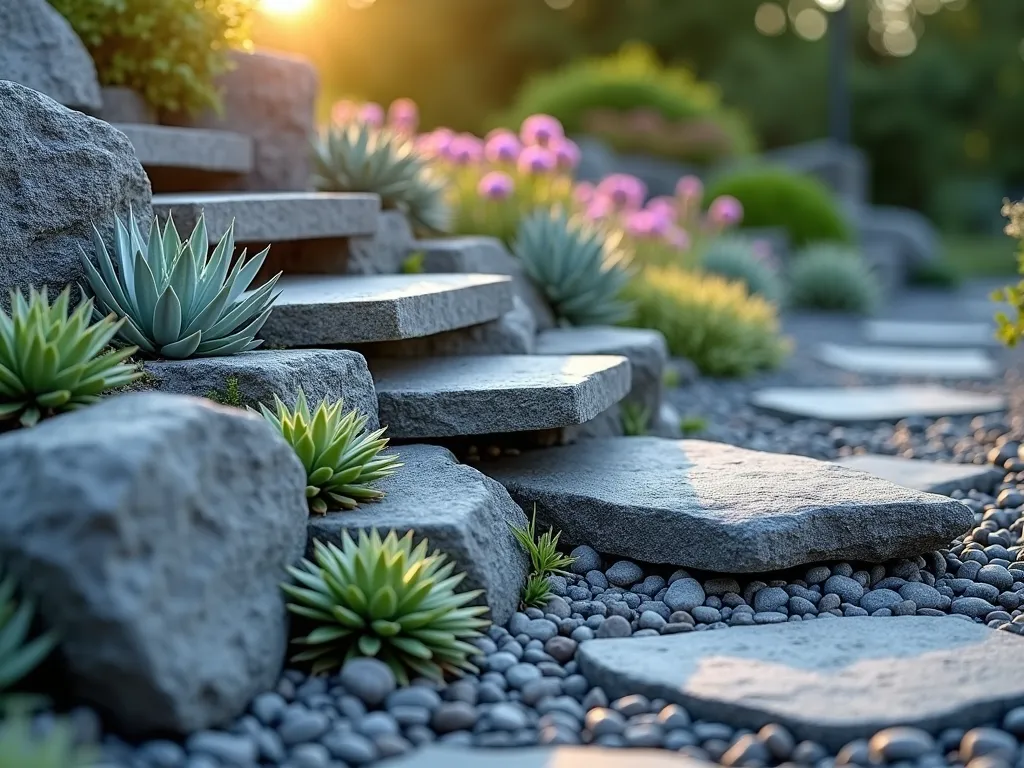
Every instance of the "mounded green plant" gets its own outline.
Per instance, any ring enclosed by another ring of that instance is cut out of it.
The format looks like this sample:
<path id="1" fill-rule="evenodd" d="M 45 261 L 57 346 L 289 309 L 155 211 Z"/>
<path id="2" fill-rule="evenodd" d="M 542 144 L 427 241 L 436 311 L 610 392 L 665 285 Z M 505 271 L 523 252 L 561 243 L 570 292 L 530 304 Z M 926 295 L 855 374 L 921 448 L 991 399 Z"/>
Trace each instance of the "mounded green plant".
<path id="1" fill-rule="evenodd" d="M 21 292 L 11 291 L 11 314 L 0 309 L 0 423 L 14 419 L 22 426 L 32 426 L 42 418 L 60 412 L 74 409 L 96 402 L 104 391 L 131 383 L 140 377 L 139 369 L 123 362 L 135 352 L 134 348 L 104 351 L 123 323 L 109 316 L 92 323 L 93 301 L 82 302 L 69 316 L 70 291 L 66 288 L 51 305 L 44 290 L 30 290 L 27 300 Z"/>
<path id="2" fill-rule="evenodd" d="M 795 256 L 788 270 L 788 300 L 791 305 L 797 308 L 869 314 L 878 306 L 881 296 L 881 288 L 878 279 L 856 250 L 841 246 L 829 245 L 817 245 L 806 249 Z"/>
<path id="3" fill-rule="evenodd" d="M 426 158 L 416 151 L 410 139 L 383 128 L 377 128 L 359 121 L 329 126 L 314 143 L 314 166 L 316 185 L 323 191 L 373 193 L 379 195 L 384 208 L 398 210 L 405 214 L 413 225 L 433 232 L 444 232 L 450 228 L 451 216 L 445 197 L 446 189 L 443 177 L 432 172 Z"/>
<path id="4" fill-rule="evenodd" d="M 57 644 L 57 635 L 51 632 L 29 639 L 36 610 L 35 600 L 17 596 L 18 586 L 14 577 L 8 573 L 0 578 L 0 696 L 6 696 L 14 685 L 39 665 Z"/>
<path id="5" fill-rule="evenodd" d="M 781 334 L 776 306 L 761 297 L 750 295 L 742 283 L 729 281 L 722 277 L 687 271 L 677 267 L 652 267 L 647 268 L 630 284 L 627 294 L 634 302 L 636 309 L 631 325 L 662 331 L 672 355 L 689 359 L 706 375 L 726 377 L 744 376 L 758 371 L 777 367 L 790 351 L 790 344 Z"/>
<path id="6" fill-rule="evenodd" d="M 621 233 L 609 233 L 580 219 L 571 218 L 562 212 L 538 209 L 520 223 L 512 250 L 522 264 L 527 274 L 545 295 L 556 316 L 567 324 L 579 326 L 613 324 L 629 318 L 631 307 L 622 297 L 632 273 L 628 266 L 630 252 L 623 246 Z"/>
<path id="7" fill-rule="evenodd" d="M 849 243 L 853 241 L 853 232 L 835 196 L 825 184 L 811 176 L 772 166 L 754 166 L 740 169 L 722 176 L 712 182 L 706 192 L 705 199 L 712 200 L 725 194 L 737 198 L 743 207 L 742 228 L 782 228 L 786 230 L 793 247 L 798 248 L 817 242 Z"/>
<path id="8" fill-rule="evenodd" d="M 705 417 L 697 415 L 687 415 L 682 418 L 680 422 L 680 430 L 684 436 L 691 436 L 699 434 L 707 430 L 709 425 L 708 421 Z"/>
<path id="9" fill-rule="evenodd" d="M 314 539 L 314 562 L 304 559 L 299 566 L 288 569 L 295 583 L 281 585 L 289 600 L 287 610 L 316 626 L 310 633 L 293 642 L 304 649 L 291 660 L 311 663 L 313 674 L 328 673 L 354 657 L 375 657 L 388 664 L 401 684 L 407 684 L 411 673 L 441 682 L 446 676 L 478 671 L 469 659 L 480 651 L 467 641 L 479 636 L 489 622 L 479 617 L 488 609 L 469 605 L 483 591 L 455 592 L 466 574 L 453 574 L 456 565 L 438 552 L 428 555 L 428 543 L 424 540 L 414 547 L 412 531 L 399 538 L 393 530 L 382 540 L 377 530 L 359 532 L 357 542 L 343 531 L 340 547 Z"/>
<path id="10" fill-rule="evenodd" d="M 65 17 L 86 46 L 95 63 L 101 85 L 128 87 L 141 94 L 152 107 L 165 111 L 196 113 L 207 107 L 219 108 L 221 103 L 214 79 L 230 69 L 229 50 L 249 46 L 249 25 L 256 0 L 51 0 L 50 4 Z"/>
<path id="11" fill-rule="evenodd" d="M 743 283 L 751 294 L 759 295 L 770 301 L 777 302 L 781 299 L 783 291 L 781 281 L 774 268 L 757 253 L 754 245 L 748 238 L 727 235 L 713 239 L 701 254 L 701 268 L 705 272 Z"/>
<path id="12" fill-rule="evenodd" d="M 115 216 L 114 263 L 96 227 L 93 231 L 96 266 L 83 250 L 80 254 L 89 286 L 102 310 L 124 319 L 118 335 L 149 355 L 173 359 L 229 355 L 258 348 L 263 342 L 254 338 L 269 317 L 276 295 L 272 293 L 281 272 L 252 292 L 246 292 L 265 261 L 269 247 L 248 260 L 244 249 L 232 268 L 234 228 L 233 222 L 209 256 L 205 217 L 201 214 L 190 237 L 182 241 L 170 217 L 162 230 L 155 219 L 147 242 L 140 232 L 134 213 L 130 213 L 127 226 Z"/>
<path id="13" fill-rule="evenodd" d="M 24 711 L 10 712 L 0 720 L 0 768 L 86 768 L 94 765 L 94 750 L 76 745 L 73 728 L 65 721 L 57 721 L 45 736 L 38 736 L 33 733 L 31 717 Z"/>
<path id="14" fill-rule="evenodd" d="M 311 414 L 304 391 L 300 389 L 297 394 L 295 408 L 290 410 L 275 394 L 273 410 L 260 403 L 260 410 L 265 420 L 281 433 L 301 460 L 307 472 L 306 496 L 312 513 L 325 514 L 330 509 L 355 509 L 362 502 L 379 500 L 385 496 L 384 491 L 370 487 L 370 483 L 394 474 L 401 465 L 397 454 L 379 455 L 389 441 L 382 437 L 386 427 L 366 433 L 367 417 L 354 410 L 343 412 L 344 403 L 341 399 L 331 403 L 324 399 Z"/>

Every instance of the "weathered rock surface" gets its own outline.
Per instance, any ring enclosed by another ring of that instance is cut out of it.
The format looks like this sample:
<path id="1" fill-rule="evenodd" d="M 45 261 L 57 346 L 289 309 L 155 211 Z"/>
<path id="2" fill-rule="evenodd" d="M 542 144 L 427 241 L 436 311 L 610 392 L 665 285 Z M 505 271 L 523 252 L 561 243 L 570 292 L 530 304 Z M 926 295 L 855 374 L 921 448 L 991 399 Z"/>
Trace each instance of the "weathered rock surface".
<path id="1" fill-rule="evenodd" d="M 906 616 L 807 621 L 653 637 L 598 640 L 581 644 L 577 657 L 582 672 L 611 698 L 637 693 L 683 705 L 695 718 L 754 729 L 769 723 L 782 724 L 798 739 L 810 739 L 836 750 L 856 738 L 868 738 L 881 729 L 898 725 L 915 726 L 934 732 L 949 727 L 964 729 L 998 720 L 1007 710 L 1024 703 L 1024 680 L 1006 672 L 1019 656 L 1021 641 L 1011 633 L 994 631 L 982 625 L 949 617 Z"/>
<path id="2" fill-rule="evenodd" d="M 0 80 L 12 81 L 47 95 L 52 99 L 68 107 L 95 114 L 102 106 L 101 92 L 92 58 L 68 22 L 44 0 L 0 0 Z"/>
<path id="3" fill-rule="evenodd" d="M 11 82 L 0 81 L 0 206 L 0 304 L 8 306 L 10 289 L 47 285 L 58 291 L 68 284 L 84 283 L 79 248 L 92 253 L 91 231 L 94 221 L 109 243 L 112 239 L 114 214 L 127 217 L 130 207 L 145 232 L 151 222 L 151 187 L 127 137 L 108 124 L 66 108 L 37 92 Z"/>
<path id="4" fill-rule="evenodd" d="M 476 749 L 433 744 L 384 763 L 389 768 L 705 768 L 716 764 L 661 750 L 647 749 L 616 749 L 593 746 L 579 747 L 542 747 L 523 749 Z"/>
<path id="5" fill-rule="evenodd" d="M 761 572 L 783 569 L 805 563 L 832 560 L 864 560 L 874 562 L 920 554 L 945 546 L 973 524 L 973 512 L 959 501 L 910 490 L 841 466 L 798 456 L 764 453 L 711 442 L 643 437 L 583 441 L 576 445 L 530 452 L 481 466 L 503 484 L 522 508 L 536 508 L 539 522 L 560 529 L 567 544 L 588 544 L 597 550 L 638 560 L 727 573 Z"/>
<path id="6" fill-rule="evenodd" d="M 290 446 L 258 417 L 193 398 L 155 393 L 138 393 L 112 398 L 92 407 L 0 437 L 0 492 L 5 502 L 0 521 L 0 559 L 38 597 L 42 621 L 62 634 L 60 650 L 69 671 L 69 694 L 98 707 L 126 734 L 166 731 L 185 733 L 220 724 L 241 713 L 254 695 L 274 687 L 286 652 L 287 624 L 280 586 L 286 566 L 302 555 L 306 537 L 305 472 Z"/>
<path id="7" fill-rule="evenodd" d="M 838 459 L 836 463 L 889 481 L 905 487 L 930 493 L 949 495 L 958 490 L 967 491 L 974 489 L 987 493 L 992 491 L 1006 473 L 1002 469 L 989 465 L 961 464 L 913 459 L 885 455 L 863 454 Z"/>
<path id="8" fill-rule="evenodd" d="M 378 407 L 375 389 L 364 358 L 358 353 L 345 350 L 305 349 L 301 350 L 260 350 L 228 356 L 168 361 L 150 361 L 145 363 L 146 385 L 158 390 L 207 398 L 229 405 L 256 407 L 260 402 L 272 407 L 274 395 L 292 407 L 299 389 L 303 389 L 311 408 L 326 398 L 332 401 L 343 398 L 346 410 L 356 409 L 368 418 L 368 429 L 376 429 L 378 425 Z M 230 402 L 237 393 L 238 402 Z"/>
<path id="9" fill-rule="evenodd" d="M 415 243 L 411 227 L 406 217 L 398 210 L 383 210 L 378 214 L 376 232 L 373 236 L 353 237 L 348 244 L 348 255 L 346 270 L 349 274 L 394 274 L 400 271 L 403 263 L 414 249 Z"/>
<path id="10" fill-rule="evenodd" d="M 754 392 L 750 402 L 760 409 L 784 418 L 812 418 L 843 423 L 879 421 L 895 421 L 913 416 L 937 417 L 964 415 L 979 415 L 1001 411 L 1006 408 L 1006 399 L 1003 395 L 958 390 L 932 385 L 910 386 L 901 385 L 888 387 L 854 387 L 770 388 Z"/>
<path id="11" fill-rule="evenodd" d="M 352 536 L 359 530 L 374 527 L 383 532 L 395 529 L 400 535 L 412 529 L 418 538 L 427 538 L 431 547 L 448 555 L 467 576 L 460 590 L 484 589 L 486 593 L 479 602 L 488 605 L 492 621 L 502 624 L 515 612 L 528 568 L 528 558 L 512 536 L 510 525 L 526 526 L 526 516 L 499 484 L 471 467 L 460 464 L 448 450 L 437 445 L 403 445 L 396 449 L 404 466 L 394 475 L 379 482 L 377 486 L 388 494 L 379 502 L 366 504 L 356 510 L 310 517 L 309 536 L 339 543 L 342 532 L 349 531 Z"/>

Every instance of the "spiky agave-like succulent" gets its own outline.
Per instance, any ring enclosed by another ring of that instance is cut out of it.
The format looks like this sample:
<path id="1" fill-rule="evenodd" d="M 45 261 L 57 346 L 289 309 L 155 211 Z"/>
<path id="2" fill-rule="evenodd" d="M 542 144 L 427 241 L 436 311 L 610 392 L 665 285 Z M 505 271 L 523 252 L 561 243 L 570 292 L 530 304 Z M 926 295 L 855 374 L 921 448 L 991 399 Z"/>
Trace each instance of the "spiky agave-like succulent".
<path id="1" fill-rule="evenodd" d="M 289 409 L 275 394 L 273 410 L 260 403 L 260 411 L 266 421 L 279 431 L 293 448 L 305 467 L 307 474 L 306 493 L 312 513 L 324 514 L 331 508 L 354 509 L 363 501 L 375 501 L 383 497 L 385 492 L 368 486 L 372 482 L 394 474 L 401 465 L 397 454 L 379 455 L 389 441 L 382 436 L 387 427 L 365 433 L 367 418 L 354 409 L 344 413 L 342 399 L 329 404 L 325 398 L 311 414 L 303 389 L 298 390 L 295 409 Z"/>
<path id="2" fill-rule="evenodd" d="M 306 560 L 288 570 L 296 583 L 281 585 L 290 600 L 287 610 L 318 625 L 307 635 L 293 642 L 305 649 L 292 658 L 296 662 L 311 662 L 313 674 L 328 672 L 342 665 L 346 660 L 360 656 L 375 657 L 388 664 L 402 684 L 407 684 L 410 672 L 440 682 L 446 674 L 457 676 L 477 670 L 468 659 L 480 651 L 468 642 L 490 623 L 480 617 L 488 609 L 469 605 L 483 591 L 455 592 L 466 574 L 452 574 L 456 565 L 439 552 L 429 553 L 426 539 L 414 547 L 411 530 L 400 539 L 393 530 L 382 540 L 377 530 L 360 531 L 356 542 L 344 531 L 340 547 L 314 539 L 314 562 Z"/>
<path id="3" fill-rule="evenodd" d="M 0 578 L 0 694 L 5 694 L 9 689 L 37 666 L 50 653 L 57 643 L 57 636 L 51 632 L 29 639 L 36 608 L 33 600 L 25 598 L 17 599 L 17 581 L 9 574 Z"/>
<path id="4" fill-rule="evenodd" d="M 373 193 L 380 196 L 383 207 L 396 209 L 408 216 L 412 224 L 436 232 L 447 231 L 450 225 L 450 212 L 445 199 L 445 182 L 440 176 L 432 173 L 427 160 L 417 152 L 408 138 L 359 121 L 330 126 L 314 143 L 314 168 L 318 188 L 324 191 Z"/>
<path id="5" fill-rule="evenodd" d="M 630 317 L 631 307 L 620 295 L 631 278 L 628 252 L 622 245 L 621 234 L 607 232 L 558 211 L 539 210 L 523 219 L 518 228 L 513 249 L 528 275 L 541 288 L 558 318 L 572 325 L 597 325 L 618 323 Z"/>
<path id="6" fill-rule="evenodd" d="M 141 233 L 132 211 L 126 224 L 115 218 L 114 263 L 95 225 L 93 231 L 96 266 L 84 251 L 80 253 L 90 288 L 102 310 L 126 319 L 119 336 L 151 355 L 174 359 L 233 354 L 258 348 L 263 342 L 254 338 L 269 316 L 276 295 L 272 293 L 280 273 L 259 288 L 243 296 L 265 261 L 269 247 L 247 261 L 245 249 L 231 268 L 234 245 L 234 222 L 209 255 L 207 228 L 202 214 L 189 238 L 182 241 L 170 217 L 162 230 L 155 219 L 147 242 Z"/>
<path id="7" fill-rule="evenodd" d="M 70 290 L 66 288 L 51 305 L 45 289 L 39 291 L 31 289 L 27 299 L 19 291 L 12 291 L 10 315 L 0 309 L 0 422 L 17 418 L 22 426 L 32 426 L 45 415 L 76 408 L 96 402 L 103 391 L 135 381 L 141 374 L 136 367 L 123 363 L 136 350 L 132 347 L 103 352 L 122 324 L 111 317 L 103 318 L 92 324 L 93 304 L 91 300 L 81 303 L 69 316 Z"/>

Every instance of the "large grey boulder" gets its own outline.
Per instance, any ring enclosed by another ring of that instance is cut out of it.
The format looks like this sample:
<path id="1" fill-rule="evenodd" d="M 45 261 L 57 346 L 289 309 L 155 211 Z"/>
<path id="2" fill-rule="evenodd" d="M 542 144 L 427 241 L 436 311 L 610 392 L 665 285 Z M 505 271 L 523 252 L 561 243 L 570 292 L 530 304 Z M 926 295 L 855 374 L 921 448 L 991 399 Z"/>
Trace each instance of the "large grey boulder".
<path id="1" fill-rule="evenodd" d="M 869 738 L 880 730 L 894 726 L 915 726 L 935 733 L 945 728 L 963 729 L 998 721 L 1007 711 L 1024 703 L 1024 679 L 1006 671 L 1015 668 L 1022 641 L 1009 632 L 994 631 L 982 625 L 951 617 L 905 616 L 806 621 L 653 637 L 597 640 L 581 644 L 577 659 L 582 673 L 612 699 L 634 693 L 683 705 L 693 717 L 755 730 L 769 723 L 784 725 L 796 739 L 814 740 L 836 751 L 854 738 Z"/>
<path id="2" fill-rule="evenodd" d="M 156 393 L 136 393 L 109 399 L 100 404 L 0 437 L 0 495 L 5 500 L 0 522 L 0 559 L 38 600 L 43 623 L 61 633 L 60 651 L 69 672 L 66 692 L 101 709 L 125 735 L 164 731 L 186 733 L 223 723 L 242 712 L 253 696 L 274 686 L 286 653 L 287 623 L 280 586 L 285 567 L 303 554 L 306 538 L 305 472 L 290 446 L 259 417 L 194 398 Z"/>
<path id="3" fill-rule="evenodd" d="M 320 401 L 344 399 L 346 411 L 354 408 L 367 417 L 367 427 L 372 430 L 378 427 L 378 405 L 375 389 L 364 358 L 356 352 L 344 350 L 304 349 L 300 350 L 260 350 L 227 356 L 181 360 L 148 361 L 143 365 L 146 375 L 142 386 L 162 391 L 208 398 L 227 405 L 257 407 L 260 402 L 272 407 L 274 395 L 293 407 L 299 388 L 303 389 L 310 407 L 314 408 Z"/>
<path id="4" fill-rule="evenodd" d="M 101 92 L 92 58 L 68 22 L 44 0 L 0 0 L 0 80 L 12 81 L 40 92 L 68 107 L 92 113 L 98 112 L 102 106 Z"/>
<path id="5" fill-rule="evenodd" d="M 526 526 L 526 516 L 499 484 L 471 467 L 459 464 L 450 451 L 437 445 L 401 445 L 397 450 L 404 466 L 396 474 L 377 483 L 388 494 L 379 502 L 366 504 L 357 510 L 310 517 L 309 537 L 338 543 L 344 530 L 354 536 L 359 529 L 377 528 L 381 533 L 394 529 L 400 534 L 413 530 L 418 540 L 426 537 L 432 550 L 437 549 L 448 555 L 467 576 L 461 588 L 486 590 L 481 602 L 489 607 L 491 620 L 502 625 L 515 612 L 527 573 L 528 559 L 512 535 L 510 525 Z"/>
<path id="6" fill-rule="evenodd" d="M 151 187 L 128 139 L 110 125 L 66 108 L 38 92 L 10 82 L 0 81 L 0 200 L 0 304 L 8 306 L 10 289 L 46 284 L 59 291 L 64 285 L 85 282 L 78 249 L 92 253 L 91 232 L 94 221 L 108 240 L 112 240 L 114 214 L 126 217 L 132 208 L 144 232 L 151 222 Z"/>
<path id="7" fill-rule="evenodd" d="M 959 501 L 902 487 L 846 467 L 797 456 L 765 453 L 704 441 L 640 437 L 587 440 L 571 446 L 527 452 L 481 466 L 504 485 L 522 508 L 536 508 L 539 522 L 560 529 L 567 544 L 587 544 L 602 552 L 637 560 L 728 573 L 775 571 L 806 563 L 833 560 L 882 561 L 925 553 L 945 546 L 973 524 L 973 511 Z"/>

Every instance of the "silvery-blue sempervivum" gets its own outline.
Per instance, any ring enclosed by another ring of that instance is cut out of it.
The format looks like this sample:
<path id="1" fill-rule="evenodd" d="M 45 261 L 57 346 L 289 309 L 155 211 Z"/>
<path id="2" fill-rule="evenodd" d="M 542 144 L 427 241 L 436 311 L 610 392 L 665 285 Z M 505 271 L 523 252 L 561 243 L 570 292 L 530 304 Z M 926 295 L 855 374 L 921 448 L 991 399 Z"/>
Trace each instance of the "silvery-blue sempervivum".
<path id="1" fill-rule="evenodd" d="M 92 293 L 96 296 L 99 313 L 113 313 L 126 320 L 118 335 L 149 355 L 175 359 L 233 354 L 254 349 L 264 343 L 254 338 L 268 318 L 277 295 L 272 293 L 280 273 L 251 293 L 245 293 L 265 261 L 269 247 L 247 261 L 245 249 L 231 268 L 234 245 L 234 222 L 210 254 L 204 215 L 200 216 L 191 235 L 182 242 L 170 217 L 162 230 L 155 219 L 147 241 L 142 235 L 132 212 L 127 225 L 115 216 L 114 260 L 94 225 L 93 231 L 96 265 L 83 250 L 81 256 Z"/>

